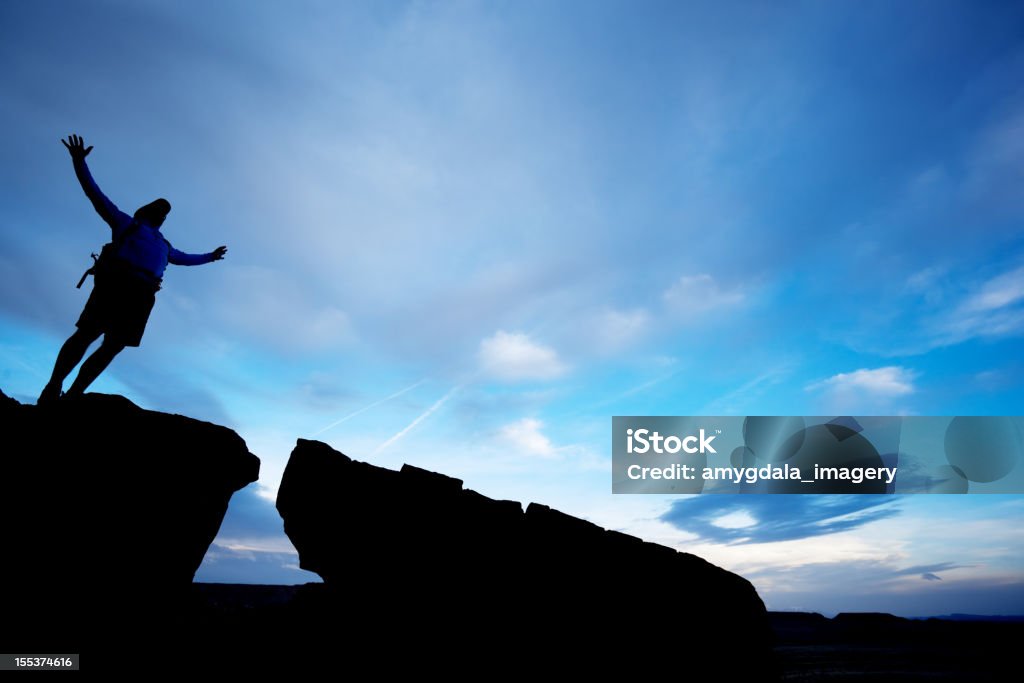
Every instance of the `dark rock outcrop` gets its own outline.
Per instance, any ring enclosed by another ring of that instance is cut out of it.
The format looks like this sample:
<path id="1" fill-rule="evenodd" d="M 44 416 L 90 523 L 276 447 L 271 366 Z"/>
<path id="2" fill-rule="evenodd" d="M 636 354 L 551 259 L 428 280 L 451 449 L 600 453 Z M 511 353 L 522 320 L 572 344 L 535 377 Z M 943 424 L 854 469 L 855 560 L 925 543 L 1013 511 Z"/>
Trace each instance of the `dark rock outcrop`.
<path id="1" fill-rule="evenodd" d="M 323 597 L 338 627 L 368 642 L 384 638 L 435 656 L 488 655 L 507 668 L 552 657 L 562 668 L 569 664 L 591 671 L 609 664 L 641 671 L 703 664 L 712 653 L 731 652 L 730 661 L 720 663 L 725 671 L 770 675 L 771 632 L 764 606 L 749 581 L 696 557 L 603 528 L 542 505 L 494 500 L 462 487 L 462 481 L 407 465 L 397 472 L 350 459 L 321 442 L 299 440 L 284 474 L 277 502 L 287 533 L 299 552 L 301 567 L 319 573 L 325 580 Z M 568 643 L 587 643 L 583 652 Z"/>
<path id="2" fill-rule="evenodd" d="M 388 670 L 443 671 L 484 663 L 490 671 L 521 675 L 561 671 L 577 674 L 674 672 L 714 666 L 751 681 L 772 677 L 771 636 L 764 606 L 749 582 L 698 558 L 600 527 L 541 505 L 494 500 L 463 488 L 461 481 L 406 465 L 399 473 L 352 460 L 321 443 L 300 440 L 285 472 L 277 505 L 304 567 L 320 573 L 326 583 L 279 589 L 248 587 L 196 589 L 191 580 L 219 527 L 232 493 L 258 478 L 259 461 L 232 430 L 184 417 L 142 410 L 121 396 L 92 395 L 43 407 L 21 405 L 0 393 L 0 427 L 4 436 L 0 488 L 0 526 L 7 549 L 0 565 L 1 641 L 8 652 L 78 652 L 89 658 L 82 666 L 95 670 L 255 670 L 270 665 L 306 668 L 373 666 Z"/>
<path id="3" fill-rule="evenodd" d="M 187 594 L 194 575 L 219 528 L 232 493 L 258 478 L 259 462 L 239 436 L 227 428 L 181 416 L 143 410 L 123 397 L 93 394 L 43 407 L 21 404 L 0 394 L 0 431 L 4 440 L 0 465 L 0 529 L 6 550 L 0 568 L 0 589 L 4 594 L 4 625 L 0 638 L 9 652 L 32 651 L 45 644 L 51 652 L 85 652 L 100 641 L 113 646 L 113 638 L 152 639 L 149 628 L 172 621 L 168 616 Z"/>

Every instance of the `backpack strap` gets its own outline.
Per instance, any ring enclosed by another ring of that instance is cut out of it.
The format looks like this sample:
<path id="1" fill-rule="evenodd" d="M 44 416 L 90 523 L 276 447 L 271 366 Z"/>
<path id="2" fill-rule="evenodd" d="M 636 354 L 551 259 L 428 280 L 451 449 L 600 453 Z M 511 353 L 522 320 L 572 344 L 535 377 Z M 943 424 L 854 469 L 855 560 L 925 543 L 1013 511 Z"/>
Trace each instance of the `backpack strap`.
<path id="1" fill-rule="evenodd" d="M 113 257 L 125 242 L 130 235 L 138 231 L 141 225 L 139 221 L 133 217 L 130 223 L 123 229 L 119 235 L 115 237 L 102 248 L 100 255 L 93 253 L 90 255 L 94 262 L 92 266 L 85 271 L 76 286 L 76 288 L 80 289 L 89 275 L 95 275 L 101 259 Z M 170 244 L 164 237 L 164 240 L 170 249 Z"/>
<path id="2" fill-rule="evenodd" d="M 76 286 L 76 289 L 80 289 L 89 275 L 94 275 L 96 270 L 96 265 L 98 264 L 99 258 L 95 252 L 90 255 L 94 262 L 82 275 Z"/>

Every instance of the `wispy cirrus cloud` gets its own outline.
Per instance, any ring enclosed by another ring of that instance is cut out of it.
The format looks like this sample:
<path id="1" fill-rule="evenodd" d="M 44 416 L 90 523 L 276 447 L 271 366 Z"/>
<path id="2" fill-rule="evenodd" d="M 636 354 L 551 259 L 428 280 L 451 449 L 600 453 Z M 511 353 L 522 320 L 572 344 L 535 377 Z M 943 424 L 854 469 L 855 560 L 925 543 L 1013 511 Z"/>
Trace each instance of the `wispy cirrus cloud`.
<path id="1" fill-rule="evenodd" d="M 983 282 L 975 289 L 969 292 L 949 314 L 936 320 L 934 344 L 938 346 L 947 346 L 978 337 L 1002 337 L 1024 333 L 1024 265 L 1015 269 L 999 274 Z"/>
<path id="2" fill-rule="evenodd" d="M 972 264 L 961 264 L 957 267 L 930 266 L 917 271 L 908 276 L 888 306 L 874 311 L 879 318 L 860 330 L 846 335 L 844 341 L 854 348 L 890 357 L 895 356 L 923 355 L 933 350 L 955 346 L 973 340 L 995 341 L 1024 335 L 1024 265 L 1013 265 L 979 279 L 974 274 Z M 879 346 L 879 340 L 885 339 L 885 346 Z"/>
<path id="3" fill-rule="evenodd" d="M 703 495 L 674 502 L 661 520 L 709 541 L 731 544 L 744 544 L 786 541 L 849 531 L 898 514 L 901 510 L 892 498 L 880 496 L 732 495 Z"/>
<path id="4" fill-rule="evenodd" d="M 875 339 L 886 339 L 886 347 L 879 347 L 876 342 L 852 341 L 853 346 L 888 356 L 922 355 L 934 350 L 958 345 L 973 340 L 995 341 L 1024 335 L 1024 266 L 1018 263 L 978 279 L 969 265 L 963 264 L 956 268 L 931 266 L 915 272 L 906 278 L 896 302 L 884 316 L 886 328 L 870 328 L 861 332 Z"/>

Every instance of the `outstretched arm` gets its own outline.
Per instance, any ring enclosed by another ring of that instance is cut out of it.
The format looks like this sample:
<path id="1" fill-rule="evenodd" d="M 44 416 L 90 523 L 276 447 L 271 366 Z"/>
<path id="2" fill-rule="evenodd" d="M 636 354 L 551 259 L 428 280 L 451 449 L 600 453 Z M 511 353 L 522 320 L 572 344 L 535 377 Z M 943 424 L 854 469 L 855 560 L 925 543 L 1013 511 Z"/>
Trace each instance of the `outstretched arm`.
<path id="1" fill-rule="evenodd" d="M 77 135 L 71 134 L 66 141 L 61 140 L 71 156 L 76 175 L 86 195 L 89 199 L 97 212 L 111 228 L 115 235 L 127 226 L 131 221 L 131 217 L 120 211 L 114 203 L 104 195 L 92 177 L 85 160 L 86 156 L 92 151 L 93 146 L 85 147 L 83 138 Z"/>
<path id="2" fill-rule="evenodd" d="M 168 259 L 171 264 L 189 266 L 200 265 L 223 259 L 227 251 L 227 246 L 220 246 L 213 251 L 207 254 L 189 254 L 178 250 L 172 247 L 170 250 Z"/>

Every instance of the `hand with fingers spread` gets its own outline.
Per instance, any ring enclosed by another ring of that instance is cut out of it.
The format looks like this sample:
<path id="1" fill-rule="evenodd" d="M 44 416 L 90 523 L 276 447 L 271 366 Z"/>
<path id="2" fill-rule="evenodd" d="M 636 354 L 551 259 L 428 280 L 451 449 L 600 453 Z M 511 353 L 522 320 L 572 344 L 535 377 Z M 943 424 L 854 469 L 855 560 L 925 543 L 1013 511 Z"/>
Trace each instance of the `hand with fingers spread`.
<path id="1" fill-rule="evenodd" d="M 60 140 L 68 150 L 73 160 L 83 160 L 92 150 L 94 146 L 85 147 L 83 137 L 74 134 L 70 134 L 67 140 Z"/>
<path id="2" fill-rule="evenodd" d="M 222 245 L 216 248 L 212 253 L 213 260 L 219 260 L 223 259 L 227 251 L 227 247 Z"/>

